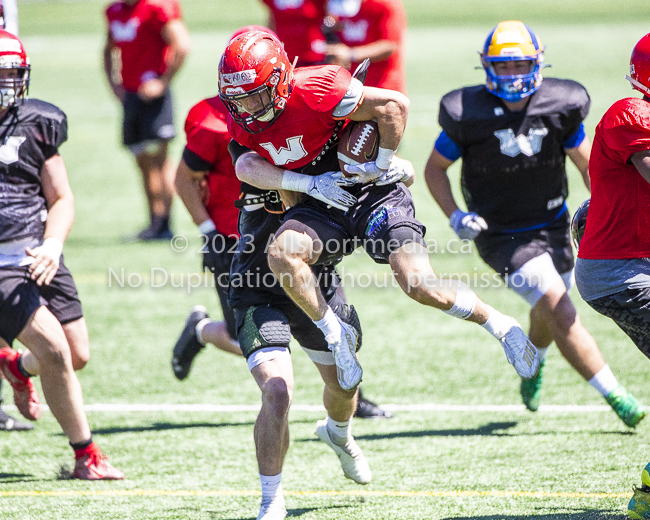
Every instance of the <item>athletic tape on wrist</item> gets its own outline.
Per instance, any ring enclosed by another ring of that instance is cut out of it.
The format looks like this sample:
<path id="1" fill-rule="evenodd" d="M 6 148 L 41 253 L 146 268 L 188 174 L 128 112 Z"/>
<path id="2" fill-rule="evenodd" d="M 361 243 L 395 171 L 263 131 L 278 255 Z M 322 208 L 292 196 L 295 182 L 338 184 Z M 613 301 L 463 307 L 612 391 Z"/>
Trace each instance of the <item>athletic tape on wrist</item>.
<path id="1" fill-rule="evenodd" d="M 396 153 L 396 150 L 391 150 L 386 148 L 378 147 L 378 155 L 375 163 L 377 167 L 383 170 L 388 170 L 391 162 Z"/>
<path id="2" fill-rule="evenodd" d="M 473 314 L 477 301 L 477 297 L 473 290 L 466 286 L 462 285 L 457 288 L 455 301 L 451 309 L 442 311 L 445 313 L 460 319 L 465 320 Z"/>
<path id="3" fill-rule="evenodd" d="M 198 226 L 200 233 L 205 235 L 211 232 L 216 231 L 216 228 L 214 223 L 211 219 L 207 219 Z"/>
<path id="4" fill-rule="evenodd" d="M 54 237 L 47 237 L 44 241 L 41 247 L 49 253 L 52 258 L 58 260 L 62 253 L 63 243 L 58 239 Z"/>
<path id="5" fill-rule="evenodd" d="M 307 193 L 311 179 L 311 177 L 306 175 L 301 174 L 290 170 L 285 170 L 282 178 L 281 189 L 289 191 L 301 192 L 302 193 Z"/>

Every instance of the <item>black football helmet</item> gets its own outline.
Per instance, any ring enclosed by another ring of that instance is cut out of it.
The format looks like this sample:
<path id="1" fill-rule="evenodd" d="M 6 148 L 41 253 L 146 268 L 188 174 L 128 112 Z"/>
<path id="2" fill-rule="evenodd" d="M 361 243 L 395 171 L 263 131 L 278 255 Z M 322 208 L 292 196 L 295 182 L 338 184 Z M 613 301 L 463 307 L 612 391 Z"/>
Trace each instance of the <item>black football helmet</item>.
<path id="1" fill-rule="evenodd" d="M 586 199 L 579 207 L 573 216 L 571 223 L 571 235 L 576 251 L 579 247 L 579 244 L 584 234 L 586 225 L 590 199 Z"/>

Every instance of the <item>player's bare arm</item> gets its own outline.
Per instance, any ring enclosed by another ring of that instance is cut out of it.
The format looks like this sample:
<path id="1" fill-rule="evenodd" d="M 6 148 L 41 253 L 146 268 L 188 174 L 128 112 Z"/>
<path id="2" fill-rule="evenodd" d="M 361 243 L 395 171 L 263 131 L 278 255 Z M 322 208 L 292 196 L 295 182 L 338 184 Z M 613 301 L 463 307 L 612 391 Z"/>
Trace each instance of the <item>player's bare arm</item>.
<path id="1" fill-rule="evenodd" d="M 114 63 L 115 65 L 114 57 L 116 50 L 114 43 L 109 32 L 103 51 L 103 64 L 105 73 L 111 89 L 115 96 L 121 101 L 124 99 L 125 92 L 119 80 L 117 79 L 119 76 L 114 69 Z"/>
<path id="2" fill-rule="evenodd" d="M 42 186 L 48 209 L 48 216 L 44 234 L 44 241 L 42 245 L 33 249 L 27 248 L 26 252 L 35 259 L 30 267 L 31 277 L 38 285 L 49 284 L 58 270 L 60 257 L 63 245 L 72 227 L 74 219 L 74 198 L 69 183 L 66 169 L 62 157 L 57 154 L 45 161 L 40 173 Z"/>
<path id="3" fill-rule="evenodd" d="M 316 176 L 310 176 L 277 167 L 253 151 L 246 153 L 239 157 L 235 165 L 237 177 L 242 181 L 261 189 L 305 193 L 332 206 L 345 211 L 356 202 L 356 198 L 342 189 L 337 183 L 343 181 L 340 172 L 329 172 Z"/>
<path id="4" fill-rule="evenodd" d="M 168 22 L 161 30 L 161 37 L 169 47 L 170 51 L 165 73 L 160 77 L 143 82 L 138 90 L 138 94 L 144 101 L 161 97 L 173 78 L 180 69 L 186 57 L 190 51 L 190 39 L 189 34 L 185 25 L 179 18 Z"/>
<path id="5" fill-rule="evenodd" d="M 463 211 L 458 206 L 453 196 L 450 182 L 447 173 L 448 168 L 456 161 L 451 161 L 442 155 L 434 148 L 425 167 L 425 178 L 428 188 L 434 199 L 444 213 L 450 220 L 450 225 L 459 238 L 471 240 L 477 237 L 479 233 L 487 228 L 487 224 L 483 218 L 476 213 Z"/>
<path id="6" fill-rule="evenodd" d="M 380 138 L 380 148 L 396 151 L 403 136 L 407 121 L 410 104 L 409 99 L 404 95 L 396 91 L 364 86 L 362 100 L 353 113 L 348 116 L 349 119 L 357 121 L 377 120 Z"/>
<path id="7" fill-rule="evenodd" d="M 182 158 L 176 171 L 175 182 L 176 191 L 197 226 L 210 219 L 209 215 L 202 200 L 197 184 L 201 180 L 205 178 L 208 172 L 206 171 L 193 171 L 186 163 Z"/>
<path id="8" fill-rule="evenodd" d="M 586 136 L 581 143 L 576 148 L 565 148 L 565 152 L 578 169 L 580 172 L 584 183 L 588 190 L 591 191 L 589 172 L 589 159 L 591 151 L 591 140 Z"/>
<path id="9" fill-rule="evenodd" d="M 644 150 L 646 151 L 637 152 L 633 154 L 630 158 L 630 162 L 634 165 L 641 175 L 646 181 L 650 183 L 650 150 Z"/>
<path id="10" fill-rule="evenodd" d="M 447 170 L 454 162 L 449 160 L 433 149 L 425 167 L 424 175 L 427 186 L 432 196 L 443 212 L 448 218 L 459 208 L 453 196 L 450 182 L 448 177 Z"/>
<path id="11" fill-rule="evenodd" d="M 373 62 L 382 61 L 388 59 L 399 47 L 398 43 L 388 40 L 379 40 L 368 44 L 359 46 L 350 47 L 342 43 L 335 43 L 326 45 L 326 54 L 331 63 L 337 64 L 346 68 L 350 68 L 351 62 L 360 63 L 367 59 Z"/>

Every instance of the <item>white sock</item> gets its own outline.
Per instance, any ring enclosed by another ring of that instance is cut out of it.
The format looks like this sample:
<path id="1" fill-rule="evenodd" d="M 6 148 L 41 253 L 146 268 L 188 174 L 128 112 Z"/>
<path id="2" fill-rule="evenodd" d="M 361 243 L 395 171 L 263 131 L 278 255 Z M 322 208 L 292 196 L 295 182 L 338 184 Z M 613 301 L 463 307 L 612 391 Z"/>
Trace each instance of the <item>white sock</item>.
<path id="1" fill-rule="evenodd" d="M 593 387 L 604 397 L 607 397 L 619 384 L 616 378 L 607 364 L 587 382 Z"/>
<path id="2" fill-rule="evenodd" d="M 273 476 L 268 476 L 259 474 L 259 478 L 261 483 L 262 495 L 262 502 L 270 502 L 278 499 L 282 499 L 282 488 L 281 484 L 282 472 Z"/>
<path id="3" fill-rule="evenodd" d="M 328 307 L 325 316 L 320 320 L 314 322 L 317 327 L 321 330 L 326 338 L 330 337 L 335 338 L 340 338 L 342 333 L 340 324 L 338 320 L 336 315 L 333 313 L 332 309 Z"/>
<path id="4" fill-rule="evenodd" d="M 206 344 L 202 336 L 202 333 L 205 326 L 213 321 L 209 318 L 204 318 L 204 319 L 198 322 L 195 328 L 195 334 L 196 332 L 197 339 L 201 344 L 205 346 Z"/>
<path id="5" fill-rule="evenodd" d="M 540 362 L 541 364 L 545 360 L 549 350 L 549 347 L 545 347 L 547 348 L 537 348 L 539 355 Z"/>
<path id="6" fill-rule="evenodd" d="M 334 443 L 341 446 L 347 443 L 347 442 L 351 437 L 351 420 L 341 422 L 335 421 L 328 415 L 327 418 L 327 428 L 331 438 Z"/>
<path id="7" fill-rule="evenodd" d="M 501 340 L 506 334 L 517 322 L 512 317 L 505 315 L 494 309 L 488 306 L 489 310 L 489 315 L 486 323 L 482 324 L 481 326 L 497 339 Z"/>

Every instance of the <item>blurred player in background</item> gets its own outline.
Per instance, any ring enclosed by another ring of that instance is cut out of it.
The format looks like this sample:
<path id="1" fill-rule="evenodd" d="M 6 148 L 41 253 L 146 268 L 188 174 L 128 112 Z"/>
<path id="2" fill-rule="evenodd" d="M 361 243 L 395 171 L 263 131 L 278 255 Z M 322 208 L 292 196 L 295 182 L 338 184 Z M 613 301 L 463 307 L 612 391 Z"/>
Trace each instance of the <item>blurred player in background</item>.
<path id="1" fill-rule="evenodd" d="M 1 17 L 0 25 L 2 29 L 18 37 L 18 9 L 16 0 L 0 0 L 0 19 Z"/>
<path id="2" fill-rule="evenodd" d="M 597 125 L 589 163 L 589 173 L 591 181 L 591 198 L 589 204 L 584 204 L 574 218 L 574 237 L 579 243 L 578 259 L 576 263 L 576 283 L 581 296 L 593 309 L 610 318 L 623 330 L 646 357 L 650 358 L 650 218 L 650 33 L 637 42 L 631 55 L 629 81 L 634 89 L 642 93 L 643 98 L 627 98 L 617 101 L 610 107 Z M 628 507 L 629 519 L 650 518 L 650 463 L 642 471 L 642 487 L 637 489 Z"/>
<path id="3" fill-rule="evenodd" d="M 366 86 L 396 90 L 406 95 L 405 53 L 405 40 L 407 28 L 407 19 L 401 0 L 328 0 L 326 4 L 328 17 L 332 21 L 324 27 L 330 27 L 326 31 L 329 36 L 326 50 L 327 62 L 340 65 L 349 70 L 354 70 L 367 58 L 371 62 L 365 82 Z"/>
<path id="4" fill-rule="evenodd" d="M 18 37 L 18 17 L 16 0 L 2 0 L 0 3 L 0 28 Z M 1 407 L 2 401 L 1 393 L 2 385 L 2 379 L 0 373 L 0 430 L 11 431 L 23 431 L 33 429 L 33 425 L 19 421 L 10 416 L 3 411 Z"/>
<path id="5" fill-rule="evenodd" d="M 325 38 L 321 30 L 321 25 L 325 16 L 325 0 L 261 0 L 269 8 L 269 28 L 274 31 L 284 46 L 286 52 L 292 62 L 297 57 L 299 66 L 308 66 L 322 64 L 325 59 Z"/>
<path id="6" fill-rule="evenodd" d="M 219 349 L 237 355 L 242 355 L 237 339 L 234 314 L 227 302 L 229 286 L 229 270 L 239 238 L 237 223 L 239 211 L 235 206 L 235 201 L 239 199 L 241 183 L 237 178 L 228 147 L 231 138 L 226 123 L 228 112 L 220 98 L 216 96 L 202 101 L 191 109 L 185 123 L 187 143 L 176 174 L 176 190 L 204 239 L 203 266 L 212 272 L 225 321 L 210 320 L 205 308 L 201 306 L 194 307 L 187 318 L 185 327 L 174 348 L 172 367 L 177 378 L 183 381 L 187 376 L 194 358 L 209 342 Z M 392 415 L 361 395 L 360 389 L 354 416 L 362 418 L 390 418 Z M 252 30 L 270 31 L 262 26 L 251 25 L 239 29 L 232 37 Z M 344 299 L 343 289 L 338 287 L 339 296 Z"/>
<path id="7" fill-rule="evenodd" d="M 570 240 L 565 159 L 567 155 L 576 165 L 589 189 L 588 163 L 591 146 L 582 123 L 589 110 L 590 99 L 583 86 L 573 81 L 553 78 L 542 80 L 543 47 L 536 34 L 520 21 L 506 21 L 498 24 L 489 34 L 481 54 L 482 63 L 487 75 L 487 84 L 450 91 L 441 101 L 439 119 L 442 129 L 426 166 L 425 175 L 430 192 L 450 221 L 450 225 L 461 239 L 473 239 L 483 260 L 508 281 L 508 285 L 531 305 L 529 337 L 540 351 L 542 367 L 534 379 L 521 381 L 521 395 L 528 409 L 536 411 L 539 405 L 544 362 L 549 345 L 554 341 L 571 366 L 602 395 L 625 424 L 633 428 L 646 415 L 646 410 L 616 379 L 592 337 L 582 324 L 569 297 L 574 263 Z M 460 210 L 453 196 L 446 170 L 462 157 L 462 190 L 469 212 Z"/>
<path id="8" fill-rule="evenodd" d="M 14 390 L 14 400 L 20 412 L 29 420 L 37 420 L 41 413 L 40 401 L 30 377 L 40 373 L 43 390 L 52 413 L 61 426 L 75 453 L 74 477 L 87 480 L 123 479 L 125 475 L 108 463 L 100 449 L 93 441 L 84 410 L 81 388 L 74 371 L 73 358 L 77 353 L 68 341 L 66 333 L 87 334 L 74 282 L 62 259 L 63 244 L 72 226 L 74 217 L 74 201 L 63 160 L 57 151 L 67 138 L 67 118 L 57 107 L 39 100 L 26 100 L 31 70 L 22 42 L 8 32 L 0 31 L 0 131 L 4 141 L 0 149 L 0 210 L 0 345 L 0 370 Z M 11 346 L 16 338 L 31 352 L 21 357 Z"/>
<path id="9" fill-rule="evenodd" d="M 150 215 L 150 226 L 137 234 L 140 241 L 171 239 L 170 220 L 171 205 L 174 193 L 174 168 L 167 156 L 168 143 L 175 135 L 172 100 L 169 85 L 183 63 L 190 48 L 189 34 L 181 18 L 181 11 L 177 0 L 117 0 L 106 9 L 107 27 L 107 38 L 103 53 L 104 69 L 113 93 L 122 102 L 124 111 L 123 128 L 123 143 L 133 154 L 141 171 Z"/>

